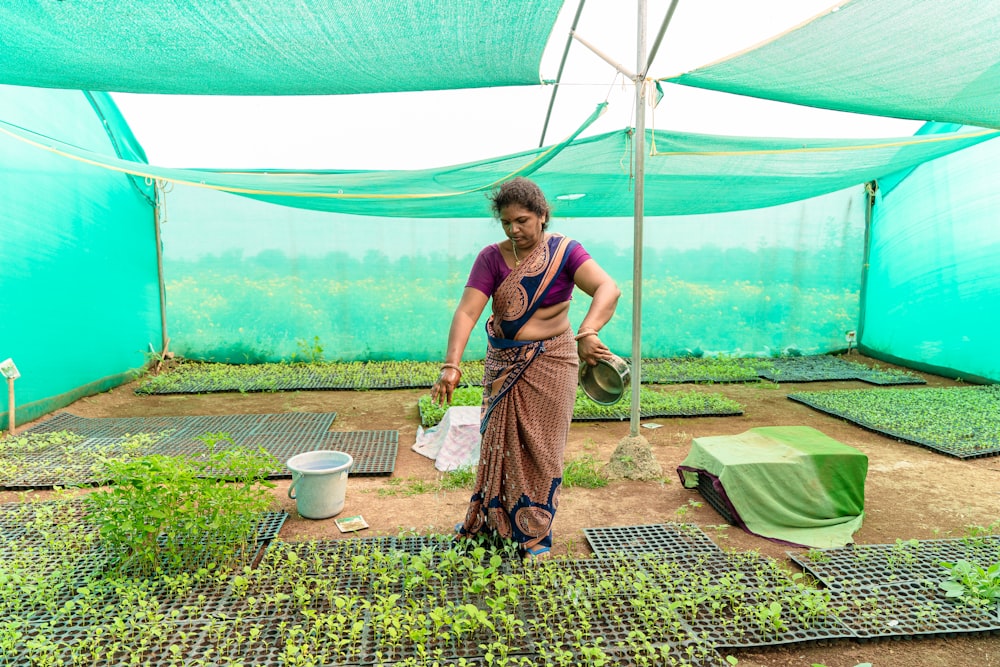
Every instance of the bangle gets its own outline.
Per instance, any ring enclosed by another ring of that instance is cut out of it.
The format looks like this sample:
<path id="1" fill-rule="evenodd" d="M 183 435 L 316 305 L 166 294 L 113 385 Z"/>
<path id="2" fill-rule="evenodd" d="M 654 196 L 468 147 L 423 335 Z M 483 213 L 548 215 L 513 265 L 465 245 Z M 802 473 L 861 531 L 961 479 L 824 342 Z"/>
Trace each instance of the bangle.
<path id="1" fill-rule="evenodd" d="M 441 369 L 443 371 L 446 369 L 453 369 L 458 371 L 460 378 L 462 374 L 462 371 L 459 365 L 450 363 L 442 364 Z"/>
<path id="2" fill-rule="evenodd" d="M 574 341 L 579 341 L 583 338 L 590 336 L 597 336 L 598 332 L 592 329 L 588 329 L 580 332 L 574 336 Z"/>

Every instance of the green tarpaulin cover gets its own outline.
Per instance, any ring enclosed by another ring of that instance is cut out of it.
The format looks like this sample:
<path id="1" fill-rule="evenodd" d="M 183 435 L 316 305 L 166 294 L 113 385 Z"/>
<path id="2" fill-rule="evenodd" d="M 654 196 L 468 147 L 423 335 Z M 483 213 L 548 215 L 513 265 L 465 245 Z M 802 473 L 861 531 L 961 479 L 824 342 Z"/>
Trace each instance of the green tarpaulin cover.
<path id="1" fill-rule="evenodd" d="M 864 514 L 864 487 L 868 464 L 866 455 L 827 436 L 818 430 L 804 426 L 757 427 L 738 435 L 694 438 L 688 455 L 678 468 L 681 481 L 686 488 L 697 487 L 700 473 L 712 477 L 716 490 L 734 511 L 737 525 L 756 535 L 793 544 L 819 548 L 839 547 L 851 542 L 853 534 L 861 527 Z"/>

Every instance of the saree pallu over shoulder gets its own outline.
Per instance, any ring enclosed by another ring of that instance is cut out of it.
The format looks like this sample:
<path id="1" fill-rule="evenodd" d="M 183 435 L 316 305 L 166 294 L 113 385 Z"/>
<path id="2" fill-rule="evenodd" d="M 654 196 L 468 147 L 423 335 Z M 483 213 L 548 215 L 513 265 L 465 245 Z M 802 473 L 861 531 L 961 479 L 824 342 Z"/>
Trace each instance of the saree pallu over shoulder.
<path id="1" fill-rule="evenodd" d="M 493 296 L 492 320 L 494 331 L 489 333 L 503 339 L 513 340 L 518 332 L 531 317 L 538 308 L 555 278 L 563 269 L 571 251 L 579 242 L 557 234 L 551 234 L 526 257 L 519 266 L 515 267 L 500 285 Z"/>
<path id="2" fill-rule="evenodd" d="M 504 280 L 493 295 L 493 312 L 486 324 L 489 346 L 487 360 L 491 355 L 499 361 L 496 375 L 488 382 L 484 376 L 484 397 L 481 433 L 485 432 L 490 414 L 497 401 L 518 381 L 524 371 L 536 356 L 545 352 L 544 341 L 518 341 L 513 338 L 538 309 L 555 279 L 563 269 L 571 251 L 579 242 L 557 234 L 551 234 L 528 255 Z"/>

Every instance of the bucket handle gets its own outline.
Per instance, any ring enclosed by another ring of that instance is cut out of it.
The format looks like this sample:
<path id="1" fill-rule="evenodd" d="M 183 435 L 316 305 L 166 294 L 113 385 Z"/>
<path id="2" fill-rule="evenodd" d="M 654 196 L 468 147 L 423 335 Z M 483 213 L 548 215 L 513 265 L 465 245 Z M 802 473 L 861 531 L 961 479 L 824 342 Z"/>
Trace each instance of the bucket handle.
<path id="1" fill-rule="evenodd" d="M 293 472 L 292 481 L 287 492 L 289 498 L 295 500 L 297 496 L 293 493 L 296 483 L 301 479 L 302 475 L 295 475 Z"/>

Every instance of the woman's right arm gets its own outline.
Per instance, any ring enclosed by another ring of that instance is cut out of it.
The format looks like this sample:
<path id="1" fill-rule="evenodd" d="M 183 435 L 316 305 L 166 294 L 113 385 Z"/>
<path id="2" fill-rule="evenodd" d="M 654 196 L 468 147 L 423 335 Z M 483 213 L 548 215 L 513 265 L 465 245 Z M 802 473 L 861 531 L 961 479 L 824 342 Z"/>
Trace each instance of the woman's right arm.
<path id="1" fill-rule="evenodd" d="M 440 377 L 431 390 L 432 400 L 438 403 L 450 403 L 455 389 L 460 381 L 461 374 L 458 368 L 473 328 L 478 321 L 488 303 L 489 297 L 476 288 L 466 287 L 454 314 L 449 333 L 446 356 Z"/>

